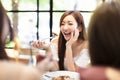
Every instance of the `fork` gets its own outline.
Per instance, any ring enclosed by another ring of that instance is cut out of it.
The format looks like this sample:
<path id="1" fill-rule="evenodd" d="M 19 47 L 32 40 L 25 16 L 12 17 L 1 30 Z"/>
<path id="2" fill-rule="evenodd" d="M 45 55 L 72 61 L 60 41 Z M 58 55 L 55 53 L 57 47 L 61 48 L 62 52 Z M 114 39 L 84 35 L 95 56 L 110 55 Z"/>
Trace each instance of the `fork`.
<path id="1" fill-rule="evenodd" d="M 40 41 L 44 41 L 48 39 L 52 39 L 56 37 L 55 36 L 51 36 L 51 37 L 44 38 Z"/>

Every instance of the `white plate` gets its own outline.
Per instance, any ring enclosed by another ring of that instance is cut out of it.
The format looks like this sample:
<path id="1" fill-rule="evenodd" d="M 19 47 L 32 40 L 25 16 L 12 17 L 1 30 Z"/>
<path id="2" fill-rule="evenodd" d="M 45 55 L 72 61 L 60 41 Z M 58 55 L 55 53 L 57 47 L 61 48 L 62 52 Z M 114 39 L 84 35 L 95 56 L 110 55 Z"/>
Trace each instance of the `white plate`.
<path id="1" fill-rule="evenodd" d="M 52 72 L 48 72 L 43 75 L 43 79 L 46 80 L 52 80 L 53 77 L 64 76 L 66 75 L 71 77 L 72 78 L 74 78 L 74 80 L 80 80 L 79 75 L 80 74 L 76 72 L 66 71 L 56 71 Z M 70 80 L 72 79 L 68 79 Z"/>

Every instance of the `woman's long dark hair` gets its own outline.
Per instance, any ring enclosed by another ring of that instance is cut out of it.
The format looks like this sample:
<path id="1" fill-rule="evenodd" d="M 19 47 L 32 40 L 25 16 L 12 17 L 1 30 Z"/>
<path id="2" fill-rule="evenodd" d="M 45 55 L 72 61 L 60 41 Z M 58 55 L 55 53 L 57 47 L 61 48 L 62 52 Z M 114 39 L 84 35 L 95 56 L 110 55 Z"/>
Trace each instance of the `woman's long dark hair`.
<path id="1" fill-rule="evenodd" d="M 87 38 L 85 27 L 84 21 L 83 17 L 79 11 L 67 11 L 61 16 L 60 23 L 60 27 L 61 25 L 63 20 L 66 16 L 71 15 L 74 17 L 79 27 L 82 27 L 82 30 L 79 34 L 78 41 L 79 39 L 82 40 L 86 40 Z M 66 47 L 65 44 L 66 44 L 66 40 L 65 40 L 61 31 L 60 32 L 58 42 L 58 53 L 59 61 L 58 65 L 59 63 L 59 68 L 60 70 L 64 70 L 64 60 Z"/>
<path id="2" fill-rule="evenodd" d="M 3 6 L 1 2 L 0 0 L 0 60 L 5 60 L 3 59 L 8 60 L 9 58 L 6 53 L 5 50 L 5 43 L 7 36 L 9 33 L 10 35 L 10 40 L 13 40 L 14 37 L 13 32 L 10 21 Z M 8 30 L 8 32 L 5 32 L 6 27 Z M 7 35 L 3 33 L 8 33 Z M 8 26 L 5 25 L 6 23 L 7 25 Z"/>

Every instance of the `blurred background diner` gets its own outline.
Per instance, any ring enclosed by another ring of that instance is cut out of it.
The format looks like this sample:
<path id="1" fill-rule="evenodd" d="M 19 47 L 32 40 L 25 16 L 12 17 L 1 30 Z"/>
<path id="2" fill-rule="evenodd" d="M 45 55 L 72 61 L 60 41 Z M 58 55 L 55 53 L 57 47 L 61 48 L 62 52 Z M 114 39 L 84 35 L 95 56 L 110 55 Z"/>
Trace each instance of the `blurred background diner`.
<path id="1" fill-rule="evenodd" d="M 1 65 L 0 69 L 1 73 L 0 71 L 0 80 L 40 80 L 40 73 L 37 68 L 34 68 L 30 66 L 27 66 L 24 64 L 13 61 L 12 62 L 9 56 L 8 56 L 5 50 L 5 48 L 6 38 L 7 40 L 9 35 L 9 41 L 14 41 L 14 35 L 13 30 L 10 24 L 11 24 L 11 23 L 8 17 L 4 8 L 1 3 L 1 0 L 0 2 L 0 67 Z"/>
<path id="2" fill-rule="evenodd" d="M 119 59 L 120 53 L 120 36 L 119 38 L 120 33 L 119 28 L 120 30 L 120 1 L 118 0 L 114 0 L 112 1 L 103 3 L 101 6 L 97 7 L 92 16 L 90 22 L 88 29 L 88 33 L 89 51 L 91 63 L 91 66 L 95 66 L 93 67 L 89 67 L 85 69 L 80 69 L 80 75 L 81 79 L 79 80 L 118 80 L 120 79 L 119 75 L 120 75 L 120 57 Z M 115 68 L 117 70 L 115 70 L 111 68 Z M 103 67 L 100 67 L 101 66 Z"/>

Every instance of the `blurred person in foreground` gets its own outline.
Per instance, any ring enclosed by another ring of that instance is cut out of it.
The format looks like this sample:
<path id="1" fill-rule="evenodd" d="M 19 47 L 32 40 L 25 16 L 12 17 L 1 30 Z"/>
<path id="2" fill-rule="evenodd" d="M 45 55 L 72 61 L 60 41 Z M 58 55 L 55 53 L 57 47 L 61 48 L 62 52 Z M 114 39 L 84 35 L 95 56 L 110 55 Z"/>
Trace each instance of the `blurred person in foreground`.
<path id="1" fill-rule="evenodd" d="M 55 64 L 57 69 L 58 70 L 62 70 L 75 71 L 79 68 L 77 67 L 87 67 L 87 66 L 89 62 L 88 48 L 88 44 L 86 32 L 84 21 L 82 14 L 78 11 L 67 11 L 65 12 L 64 12 L 60 19 L 60 25 L 59 23 L 60 28 L 60 32 L 59 35 L 57 48 L 53 48 L 52 45 L 53 44 L 47 45 L 45 45 L 47 44 L 43 42 L 45 41 L 41 41 L 39 40 L 35 41 L 32 43 L 33 47 L 39 48 L 40 49 L 44 49 L 48 52 L 50 52 L 50 50 L 54 57 L 55 54 L 59 55 L 57 56 L 58 58 L 58 62 L 57 60 Z M 55 52 L 56 50 L 56 54 Z"/>
<path id="2" fill-rule="evenodd" d="M 47 66 L 49 65 L 47 64 L 52 65 L 51 58 L 49 57 L 46 58 L 41 60 L 38 60 L 38 64 L 34 67 L 25 65 L 25 64 L 15 62 L 10 60 L 10 59 L 6 53 L 5 50 L 5 45 L 7 37 L 8 35 L 10 38 L 10 40 L 14 40 L 14 38 L 13 29 L 12 29 L 10 21 L 3 6 L 2 5 L 1 0 L 0 3 L 0 72 L 1 70 L 0 75 L 0 80 L 41 80 L 39 79 L 43 80 L 42 78 L 42 74 L 49 70 L 50 68 L 50 66 L 48 67 L 44 67 Z"/>
<path id="3" fill-rule="evenodd" d="M 113 1 L 106 2 L 99 6 L 94 12 L 91 18 L 88 30 L 88 33 L 89 49 L 91 63 L 91 67 L 84 69 L 79 69 L 80 75 L 81 80 L 120 80 L 120 2 L 118 1 L 113 0 Z"/>

